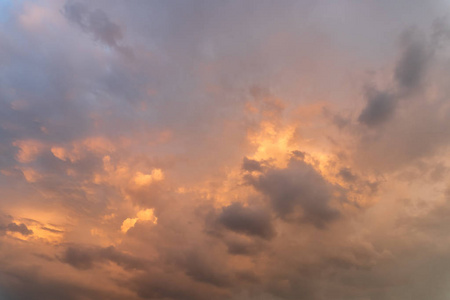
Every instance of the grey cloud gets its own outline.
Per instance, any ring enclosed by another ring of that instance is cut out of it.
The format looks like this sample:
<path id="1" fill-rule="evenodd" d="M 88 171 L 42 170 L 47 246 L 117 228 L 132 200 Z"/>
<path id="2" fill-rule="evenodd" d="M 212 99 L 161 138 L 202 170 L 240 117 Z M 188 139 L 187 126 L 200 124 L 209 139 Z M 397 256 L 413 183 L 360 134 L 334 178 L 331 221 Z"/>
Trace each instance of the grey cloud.
<path id="1" fill-rule="evenodd" d="M 421 82 L 425 72 L 430 56 L 425 44 L 415 32 L 410 30 L 404 33 L 402 38 L 403 48 L 403 53 L 395 69 L 395 78 L 401 88 L 411 89 L 418 86 Z"/>
<path id="2" fill-rule="evenodd" d="M 72 1 L 65 3 L 63 11 L 66 17 L 71 21 L 76 23 L 83 28 L 87 26 L 85 24 L 84 26 L 86 16 L 89 12 L 87 7 L 84 3 Z"/>
<path id="3" fill-rule="evenodd" d="M 78 249 L 74 247 L 69 247 L 62 256 L 61 261 L 68 264 L 78 269 L 89 269 L 93 267 L 96 260 L 95 259 L 95 255 L 89 251 Z"/>
<path id="4" fill-rule="evenodd" d="M 93 38 L 97 40 L 130 56 L 132 51 L 128 48 L 121 45 L 119 41 L 123 39 L 123 33 L 121 27 L 115 23 L 111 21 L 104 11 L 97 9 L 90 11 L 88 7 L 84 3 L 80 2 L 69 1 L 64 5 L 63 12 L 68 20 L 78 25 L 84 31 L 92 34 Z"/>
<path id="5" fill-rule="evenodd" d="M 168 274 L 156 271 L 156 272 L 147 273 L 136 277 L 130 282 L 130 286 L 138 295 L 142 299 L 159 299 L 182 300 L 196 300 L 219 299 L 223 299 L 226 294 L 225 292 L 210 286 L 193 282 L 183 275 L 175 272 Z"/>
<path id="6" fill-rule="evenodd" d="M 54 233 L 63 233 L 64 231 L 54 229 L 46 227 L 42 227 L 40 228 L 46 231 L 48 231 Z"/>
<path id="7" fill-rule="evenodd" d="M 68 264 L 78 269 L 83 270 L 92 269 L 97 263 L 113 262 L 126 269 L 142 269 L 148 267 L 148 262 L 146 261 L 121 252 L 112 246 L 104 248 L 98 247 L 69 246 L 60 258 L 60 261 Z"/>
<path id="8" fill-rule="evenodd" d="M 187 223 L 181 218 L 176 218 L 167 224 L 164 220 L 155 227 L 156 231 L 146 230 L 136 237 L 137 241 L 141 241 L 149 236 L 149 240 L 156 248 L 159 255 L 157 260 L 152 262 L 152 266 L 141 272 L 137 272 L 127 284 L 131 290 L 135 291 L 141 299 L 206 299 L 221 299 L 226 295 L 231 296 L 230 290 L 236 282 L 232 272 L 232 267 L 227 264 L 227 254 L 217 241 L 206 236 L 194 223 L 203 221 L 201 219 Z"/>
<path id="9" fill-rule="evenodd" d="M 253 255 L 258 252 L 259 249 L 253 245 L 250 245 L 237 242 L 231 242 L 227 244 L 228 248 L 228 253 L 235 255 Z"/>
<path id="10" fill-rule="evenodd" d="M 219 287 L 228 286 L 231 284 L 231 278 L 226 269 L 224 265 L 219 264 L 211 255 L 208 251 L 205 252 L 201 250 L 191 250 L 181 257 L 180 264 L 186 271 L 186 275 L 190 276 L 195 280 L 217 286 Z"/>
<path id="11" fill-rule="evenodd" d="M 236 202 L 224 208 L 217 220 L 228 229 L 236 232 L 260 237 L 266 239 L 272 238 L 275 234 L 275 230 L 272 223 L 272 219 L 270 213 L 261 207 L 255 207 L 251 205 L 245 208 L 241 203 Z"/>
<path id="12" fill-rule="evenodd" d="M 118 41 L 124 37 L 120 27 L 116 24 L 110 21 L 107 15 L 101 10 L 97 9 L 91 12 L 85 3 L 69 1 L 64 6 L 63 11 L 68 20 L 77 24 L 85 31 L 92 33 L 95 39 L 97 39 L 111 47 L 116 47 Z"/>
<path id="13" fill-rule="evenodd" d="M 353 182 L 359 178 L 354 174 L 352 172 L 349 168 L 341 168 L 338 174 L 338 175 L 346 181 L 349 182 Z"/>
<path id="14" fill-rule="evenodd" d="M 410 95 L 412 91 L 416 89 L 421 85 L 429 64 L 433 56 L 429 48 L 435 45 L 429 45 L 421 35 L 415 30 L 411 29 L 404 32 L 401 37 L 401 55 L 395 66 L 394 73 L 394 81 L 392 85 L 395 87 L 394 91 L 382 90 L 371 88 L 367 89 L 366 94 L 367 104 L 359 116 L 358 121 L 370 127 L 374 127 L 384 123 L 393 117 L 399 105 L 399 101 L 404 99 Z"/>
<path id="15" fill-rule="evenodd" d="M 450 125 L 450 113 L 446 108 L 446 100 L 431 102 L 418 100 L 409 102 L 407 106 L 403 107 L 403 115 L 401 119 L 392 120 L 388 129 L 371 133 L 366 132 L 362 135 L 354 155 L 356 161 L 360 167 L 369 167 L 376 170 L 388 170 L 393 171 L 405 166 L 409 163 L 414 162 L 427 157 L 433 157 L 440 149 L 444 149 L 449 143 L 450 139 L 449 131 Z"/>
<path id="16" fill-rule="evenodd" d="M 277 214 L 281 217 L 288 220 L 293 218 L 303 222 L 314 224 L 317 227 L 322 228 L 328 223 L 338 218 L 340 214 L 338 210 L 330 206 L 333 188 L 313 167 L 302 161 L 291 159 L 287 168 L 283 169 L 272 168 L 259 176 L 251 177 L 247 177 L 248 182 L 263 194 L 269 198 L 271 205 Z"/>
<path id="17" fill-rule="evenodd" d="M 6 230 L 12 232 L 18 232 L 25 236 L 27 236 L 33 234 L 33 231 L 29 229 L 28 229 L 26 225 L 22 223 L 18 225 L 19 224 L 13 223 L 11 223 L 6 226 Z"/>
<path id="18" fill-rule="evenodd" d="M 33 234 L 33 231 L 29 229 L 28 228 L 24 223 L 17 224 L 13 222 L 6 225 L 1 225 L 0 223 L 0 234 L 3 230 L 3 232 L 16 232 L 21 234 L 25 236 L 28 236 Z"/>
<path id="19" fill-rule="evenodd" d="M 414 228 L 425 235 L 409 241 L 411 255 L 402 260 L 402 250 L 387 264 L 377 264 L 378 254 L 370 247 L 338 247 L 343 235 L 374 240 L 374 248 L 395 247 L 399 242 L 388 237 L 397 233 L 395 224 L 380 233 L 373 228 L 384 224 L 385 214 L 374 217 L 360 209 L 356 218 L 333 207 L 337 189 L 308 164 L 296 161 L 311 158 L 300 152 L 293 152 L 293 161 L 285 168 L 270 167 L 269 162 L 241 158 L 254 150 L 245 133 L 258 127 L 259 115 L 255 114 L 245 119 L 242 99 L 248 96 L 248 86 L 262 86 L 251 93 L 267 118 L 291 126 L 290 111 L 310 99 L 323 99 L 343 108 L 353 104 L 338 78 L 348 81 L 347 71 L 358 73 L 359 59 L 363 58 L 365 67 L 386 59 L 394 35 L 407 24 L 432 18 L 438 2 L 415 0 L 353 2 L 315 1 L 260 2 L 216 1 L 171 2 L 143 1 L 132 2 L 99 0 L 95 2 L 66 2 L 62 15 L 69 21 L 50 23 L 61 2 L 43 1 L 36 2 L 12 1 L 22 8 L 5 24 L 0 11 L 0 60 L 4 66 L 0 72 L 0 167 L 2 171 L 22 166 L 14 160 L 15 149 L 9 146 L 14 140 L 32 138 L 50 145 L 70 146 L 71 142 L 95 134 L 109 137 L 120 149 L 110 158 L 118 167 L 129 164 L 130 169 L 151 170 L 160 157 L 173 156 L 170 163 L 160 164 L 170 184 L 134 190 L 116 188 L 113 183 L 93 183 L 92 179 L 103 170 L 101 155 L 88 156 L 75 163 L 59 161 L 48 152 L 25 166 L 34 168 L 43 178 L 32 184 L 17 181 L 13 187 L 24 193 L 0 203 L 6 208 L 12 201 L 25 208 L 32 197 L 33 205 L 63 207 L 70 220 L 79 219 L 93 226 L 111 226 L 108 233 L 116 234 L 121 220 L 134 215 L 116 211 L 116 220 L 99 224 L 101 215 L 120 209 L 124 191 L 136 208 L 155 207 L 159 225 L 138 222 L 123 238 L 122 244 L 132 255 L 111 247 L 71 245 L 47 267 L 43 262 L 28 261 L 25 254 L 6 252 L 16 247 L 5 238 L 0 242 L 0 259 L 12 256 L 11 266 L 28 264 L 33 267 L 20 273 L 6 270 L 4 261 L 0 261 L 0 296 L 8 300 L 99 299 L 230 299 L 234 300 L 327 299 L 345 300 L 378 299 L 445 299 L 448 258 L 426 249 L 444 241 L 447 209 Z M 358 175 L 355 185 L 363 184 L 368 159 L 376 167 L 405 164 L 417 158 L 430 157 L 448 143 L 450 119 L 446 110 L 446 99 L 419 105 L 402 97 L 416 97 L 416 87 L 421 87 L 430 68 L 427 44 L 420 40 L 403 44 L 402 53 L 393 72 L 392 90 L 383 88 L 366 97 L 367 105 L 360 117 L 362 136 L 358 154 L 364 158 L 350 170 L 337 168 L 338 176 L 351 182 Z M 183 195 L 167 190 L 174 186 L 193 187 L 207 179 L 215 191 L 222 178 L 217 171 L 240 164 L 247 181 L 263 198 L 258 205 L 243 206 L 235 203 L 212 215 L 215 223 L 223 226 L 216 236 L 205 234 L 205 214 L 192 212 L 199 206 L 212 201 L 205 193 L 188 192 Z M 46 277 L 54 265 L 68 270 L 67 278 L 104 276 L 100 282 L 130 289 L 130 293 L 123 297 L 101 292 L 102 287 L 90 288 Z M 127 37 L 143 46 L 132 48 L 140 62 L 127 65 L 103 48 L 86 42 L 86 36 L 125 54 L 128 48 L 123 45 Z M 121 265 L 133 279 L 117 282 L 103 265 L 111 263 Z M 45 29 L 38 24 L 29 30 L 23 26 L 27 11 L 42 6 L 33 22 L 62 26 Z M 159 146 L 151 133 L 162 129 L 170 129 L 173 140 Z M 335 114 L 334 123 L 341 129 L 353 129 L 347 113 Z M 314 147 L 316 136 L 307 123 L 300 134 Z M 92 238 L 87 231 L 67 232 L 67 238 Z M 289 221 L 307 222 L 321 228 L 340 217 L 328 231 Z M 16 99 L 24 99 L 28 106 L 16 111 L 10 105 Z M 151 256 L 155 252 L 162 258 L 153 264 L 140 257 Z M 277 91 L 285 103 L 274 102 L 270 90 Z M 12 177 L 0 174 L 5 191 Z M 28 229 L 16 223 L 11 229 L 26 233 Z M 432 178 L 442 178 L 443 170 L 437 168 Z M 439 235 L 429 239 L 428 233 L 436 231 Z M 68 31 L 66 23 L 76 28 Z"/>
<path id="20" fill-rule="evenodd" d="M 449 71 L 445 68 L 441 69 L 436 65 L 445 65 L 446 59 L 439 51 L 439 46 L 436 41 L 429 42 L 415 30 L 409 30 L 403 35 L 402 56 L 398 62 L 393 84 L 397 89 L 387 94 L 383 92 L 375 92 L 374 96 L 382 95 L 381 100 L 369 100 L 358 120 L 376 130 L 362 132 L 357 150 L 354 156 L 361 166 L 369 167 L 379 170 L 395 170 L 419 159 L 430 158 L 437 154 L 439 150 L 445 148 L 449 142 L 448 128 L 450 127 L 450 119 L 446 102 L 448 91 L 444 88 L 445 84 L 441 79 Z M 424 84 L 425 75 L 434 82 L 433 91 L 442 90 L 439 95 L 435 96 L 431 93 L 431 89 Z M 389 126 L 378 127 L 389 120 Z M 397 114 L 396 118 L 392 117 Z"/>
<path id="21" fill-rule="evenodd" d="M 244 157 L 242 165 L 242 169 L 248 171 L 252 172 L 253 171 L 261 171 L 262 169 L 261 163 L 255 160 L 249 159 L 246 157 Z"/>
<path id="22" fill-rule="evenodd" d="M 110 46 L 116 47 L 118 40 L 122 39 L 123 35 L 120 27 L 116 24 L 110 21 L 107 15 L 103 11 L 96 9 L 88 15 L 88 23 L 86 29 L 92 32 L 95 38 L 99 39 L 101 41 Z"/>
<path id="23" fill-rule="evenodd" d="M 293 158 L 294 157 L 300 160 L 304 159 L 306 155 L 306 153 L 298 150 L 296 150 L 292 151 Z"/>
<path id="24" fill-rule="evenodd" d="M 0 296 L 2 300 L 55 300 L 59 299 L 76 300 L 94 299 L 103 300 L 116 300 L 123 299 L 123 295 L 118 295 L 114 292 L 109 292 L 97 287 L 89 287 L 69 281 L 64 278 L 53 278 L 49 277 L 43 272 L 38 272 L 36 268 L 19 268 L 11 270 L 3 268 L 0 272 Z"/>
<path id="25" fill-rule="evenodd" d="M 227 246 L 228 253 L 234 255 L 242 255 L 253 256 L 257 254 L 263 250 L 264 249 L 264 245 L 260 243 L 260 240 L 252 240 L 243 238 L 240 236 L 231 236 L 233 237 L 228 237 L 225 241 L 225 242 Z"/>
<path id="26" fill-rule="evenodd" d="M 358 121 L 366 125 L 371 126 L 376 126 L 381 124 L 390 119 L 394 114 L 395 110 L 397 106 L 397 98 L 393 95 L 383 91 L 378 91 L 373 89 L 369 89 L 366 94 L 367 98 L 367 106 L 363 110 L 360 115 Z"/>

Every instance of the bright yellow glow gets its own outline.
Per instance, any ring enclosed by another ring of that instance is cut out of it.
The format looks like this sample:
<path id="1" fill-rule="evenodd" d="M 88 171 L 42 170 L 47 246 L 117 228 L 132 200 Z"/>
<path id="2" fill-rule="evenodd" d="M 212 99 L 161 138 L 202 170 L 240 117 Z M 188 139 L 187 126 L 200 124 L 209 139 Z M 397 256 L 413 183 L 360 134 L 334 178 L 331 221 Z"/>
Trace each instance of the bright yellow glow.
<path id="1" fill-rule="evenodd" d="M 44 225 L 45 226 L 31 225 L 30 224 L 29 229 L 33 231 L 33 235 L 29 237 L 31 237 L 45 240 L 50 243 L 59 243 L 63 238 L 63 236 L 64 232 L 60 229 L 48 224 Z"/>
<path id="2" fill-rule="evenodd" d="M 155 181 L 160 181 L 164 179 L 164 175 L 161 169 L 153 169 L 151 173 L 152 174 L 145 174 L 141 172 L 137 172 L 134 178 L 134 183 L 139 186 L 144 186 L 149 185 Z"/>
<path id="3" fill-rule="evenodd" d="M 130 228 L 134 227 L 134 226 L 138 220 L 138 218 L 127 218 L 127 219 L 123 221 L 123 223 L 121 227 L 121 231 L 124 233 L 126 233 Z"/>
<path id="4" fill-rule="evenodd" d="M 261 160 L 274 159 L 274 162 L 277 167 L 285 167 L 290 156 L 290 152 L 298 149 L 297 145 L 292 142 L 295 132 L 295 126 L 287 126 L 284 128 L 278 129 L 273 122 L 261 122 L 261 130 L 255 134 L 250 134 L 249 139 L 253 144 L 257 145 L 257 149 L 255 153 L 251 158 L 257 160 Z"/>
<path id="5" fill-rule="evenodd" d="M 154 209 L 145 209 L 147 210 L 142 210 L 138 212 L 136 217 L 134 218 L 128 218 L 124 220 L 121 227 L 121 232 L 125 233 L 130 229 L 135 226 L 135 224 L 139 221 L 150 221 L 154 224 L 157 224 L 157 218 L 154 214 Z"/>

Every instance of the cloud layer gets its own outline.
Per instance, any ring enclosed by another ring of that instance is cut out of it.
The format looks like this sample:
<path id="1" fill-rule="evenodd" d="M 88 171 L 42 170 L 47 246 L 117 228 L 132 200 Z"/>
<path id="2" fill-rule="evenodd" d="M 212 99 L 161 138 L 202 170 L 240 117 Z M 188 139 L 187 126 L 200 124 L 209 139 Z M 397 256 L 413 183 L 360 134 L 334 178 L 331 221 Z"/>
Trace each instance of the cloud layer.
<path id="1" fill-rule="evenodd" d="M 449 299 L 450 242 L 447 238 L 449 202 L 450 91 L 447 80 L 449 75 L 450 21 L 446 17 L 450 4 L 444 1 L 251 1 L 193 1 L 189 2 L 60 0 L 16 1 L 0 0 L 0 300 L 164 299 L 297 300 L 398 300 Z"/>

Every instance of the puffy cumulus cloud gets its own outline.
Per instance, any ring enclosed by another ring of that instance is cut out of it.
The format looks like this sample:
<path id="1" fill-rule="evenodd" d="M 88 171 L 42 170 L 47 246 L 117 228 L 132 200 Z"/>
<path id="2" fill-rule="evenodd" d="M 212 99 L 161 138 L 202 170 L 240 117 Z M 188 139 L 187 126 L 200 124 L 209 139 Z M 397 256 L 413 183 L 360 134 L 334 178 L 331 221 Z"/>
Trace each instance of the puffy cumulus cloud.
<path id="1" fill-rule="evenodd" d="M 450 162 L 448 156 L 450 137 L 449 73 L 450 23 L 445 16 L 450 7 L 445 1 L 398 0 L 340 1 L 231 1 L 132 1 L 37 0 L 33 1 L 0 1 L 0 273 L 0 298 L 7 300 L 175 299 L 264 300 L 448 299 L 447 279 L 450 275 L 448 229 Z"/>

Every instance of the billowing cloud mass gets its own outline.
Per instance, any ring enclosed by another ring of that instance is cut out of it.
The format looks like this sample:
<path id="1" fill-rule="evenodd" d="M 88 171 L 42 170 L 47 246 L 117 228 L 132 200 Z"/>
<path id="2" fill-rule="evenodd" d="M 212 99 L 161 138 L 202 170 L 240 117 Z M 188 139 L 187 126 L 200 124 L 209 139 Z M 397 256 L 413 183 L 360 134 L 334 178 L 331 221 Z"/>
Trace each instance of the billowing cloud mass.
<path id="1" fill-rule="evenodd" d="M 0 300 L 145 300 L 291 300 L 449 300 L 450 241 L 447 237 L 450 208 L 450 56 L 450 2 L 442 0 L 294 1 L 174 1 L 0 0 Z"/>

